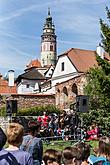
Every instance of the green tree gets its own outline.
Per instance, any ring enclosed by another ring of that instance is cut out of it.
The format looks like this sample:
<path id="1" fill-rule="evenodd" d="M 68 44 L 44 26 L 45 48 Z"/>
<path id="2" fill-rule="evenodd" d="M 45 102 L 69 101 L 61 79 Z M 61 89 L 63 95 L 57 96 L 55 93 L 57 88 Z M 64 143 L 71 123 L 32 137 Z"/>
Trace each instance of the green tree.
<path id="1" fill-rule="evenodd" d="M 110 63 L 105 60 L 102 59 L 98 56 L 96 56 L 96 59 L 98 63 L 99 67 L 90 69 L 90 70 L 87 77 L 87 81 L 88 81 L 87 85 L 85 89 L 85 92 L 88 96 L 89 94 L 90 102 L 90 108 L 93 109 L 102 109 L 102 108 L 107 110 L 110 111 Z"/>
<path id="2" fill-rule="evenodd" d="M 109 24 L 110 20 L 110 9 L 109 11 L 108 7 L 106 7 L 107 18 L 108 20 L 108 24 L 106 23 L 101 19 L 100 19 L 101 33 L 102 41 L 104 50 L 109 53 L 110 56 L 110 28 Z"/>
<path id="3" fill-rule="evenodd" d="M 110 126 L 110 62 L 109 62 L 105 59 L 103 59 L 97 55 L 96 54 L 96 58 L 98 65 L 98 67 L 90 69 L 87 75 L 87 85 L 85 89 L 85 94 L 89 95 L 90 107 L 90 109 L 88 113 L 82 114 L 83 121 L 86 126 L 88 126 L 92 123 L 95 122 L 99 124 L 103 129 L 103 133 L 105 129 L 106 131 L 107 129 L 106 134 L 110 131 L 110 129 L 108 129 Z M 100 20 L 101 33 L 102 41 L 102 45 L 106 53 L 108 53 L 110 56 L 110 28 L 109 24 L 104 23 L 104 22 L 101 18 Z M 110 21 L 110 12 L 107 6 L 106 8 L 108 21 Z"/>

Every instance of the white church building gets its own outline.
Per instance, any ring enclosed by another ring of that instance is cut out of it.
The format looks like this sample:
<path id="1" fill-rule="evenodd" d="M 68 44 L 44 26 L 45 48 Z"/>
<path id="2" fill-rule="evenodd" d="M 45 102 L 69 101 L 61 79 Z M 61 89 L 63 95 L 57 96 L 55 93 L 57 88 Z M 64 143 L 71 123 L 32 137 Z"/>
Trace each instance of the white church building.
<path id="1" fill-rule="evenodd" d="M 31 61 L 27 66 L 23 74 L 19 75 L 17 79 L 16 78 L 17 89 L 17 93 L 20 94 L 30 94 L 34 93 L 51 94 L 56 94 L 56 99 L 57 101 L 58 99 L 61 94 L 61 99 L 65 88 L 67 92 L 69 88 L 69 94 L 72 90 L 74 98 L 77 94 L 83 94 L 83 85 L 85 84 L 85 80 L 83 83 L 79 83 L 78 88 L 77 87 L 76 77 L 77 78 L 78 76 L 78 83 L 79 81 L 79 77 L 83 75 L 86 75 L 86 72 L 91 68 L 97 66 L 96 56 L 96 52 L 102 58 L 108 60 L 106 61 L 110 61 L 110 58 L 106 52 L 105 54 L 101 46 L 99 45 L 95 51 L 89 50 L 85 50 L 77 48 L 71 48 L 57 57 L 57 37 L 55 33 L 55 28 L 50 11 L 51 10 L 48 10 L 48 14 L 45 21 L 43 29 L 43 32 L 41 36 L 41 47 L 40 62 L 38 59 L 34 60 Z M 76 87 L 78 92 L 73 93 L 76 91 Z M 71 83 L 72 84 L 69 84 L 69 79 Z M 61 88 L 60 86 L 61 83 Z"/>

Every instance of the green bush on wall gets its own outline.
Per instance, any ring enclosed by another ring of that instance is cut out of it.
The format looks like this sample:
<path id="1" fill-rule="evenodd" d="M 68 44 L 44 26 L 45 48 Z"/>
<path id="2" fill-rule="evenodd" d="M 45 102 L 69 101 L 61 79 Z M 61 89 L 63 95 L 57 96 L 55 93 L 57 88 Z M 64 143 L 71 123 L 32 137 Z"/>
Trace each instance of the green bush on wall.
<path id="1" fill-rule="evenodd" d="M 5 107 L 1 107 L 0 110 L 0 116 L 6 116 L 6 107 L 4 106 Z"/>
<path id="2" fill-rule="evenodd" d="M 17 115 L 18 116 L 41 116 L 45 110 L 48 114 L 53 113 L 54 113 L 58 114 L 62 111 L 54 105 L 47 105 L 45 106 L 40 106 L 29 108 L 25 108 L 18 110 Z"/>

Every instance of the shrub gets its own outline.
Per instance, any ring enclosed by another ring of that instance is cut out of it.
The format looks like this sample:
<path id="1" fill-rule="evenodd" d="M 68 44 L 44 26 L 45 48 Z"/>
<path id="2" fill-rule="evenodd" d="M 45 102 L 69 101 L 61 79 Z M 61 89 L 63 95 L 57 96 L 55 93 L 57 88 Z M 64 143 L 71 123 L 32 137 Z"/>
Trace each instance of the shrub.
<path id="1" fill-rule="evenodd" d="M 0 108 L 0 116 L 6 116 L 6 107 L 4 106 Z"/>
<path id="2" fill-rule="evenodd" d="M 40 106 L 29 108 L 25 108 L 18 110 L 17 116 L 41 116 L 42 115 L 45 110 L 48 114 L 53 113 L 59 114 L 60 113 L 60 109 L 58 108 L 54 105 L 47 105 L 45 106 Z"/>

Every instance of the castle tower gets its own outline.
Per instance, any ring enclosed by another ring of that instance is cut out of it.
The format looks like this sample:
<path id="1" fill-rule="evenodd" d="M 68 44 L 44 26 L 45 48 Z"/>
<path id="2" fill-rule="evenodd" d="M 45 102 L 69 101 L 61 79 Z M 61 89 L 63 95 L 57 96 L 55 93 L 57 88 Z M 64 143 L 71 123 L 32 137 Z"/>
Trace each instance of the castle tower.
<path id="1" fill-rule="evenodd" d="M 42 67 L 50 65 L 55 65 L 57 56 L 56 47 L 56 38 L 57 36 L 55 34 L 55 27 L 52 21 L 52 18 L 50 13 L 50 9 L 48 9 L 48 16 L 47 16 L 45 24 L 44 23 L 43 34 L 41 36 L 41 63 Z"/>

